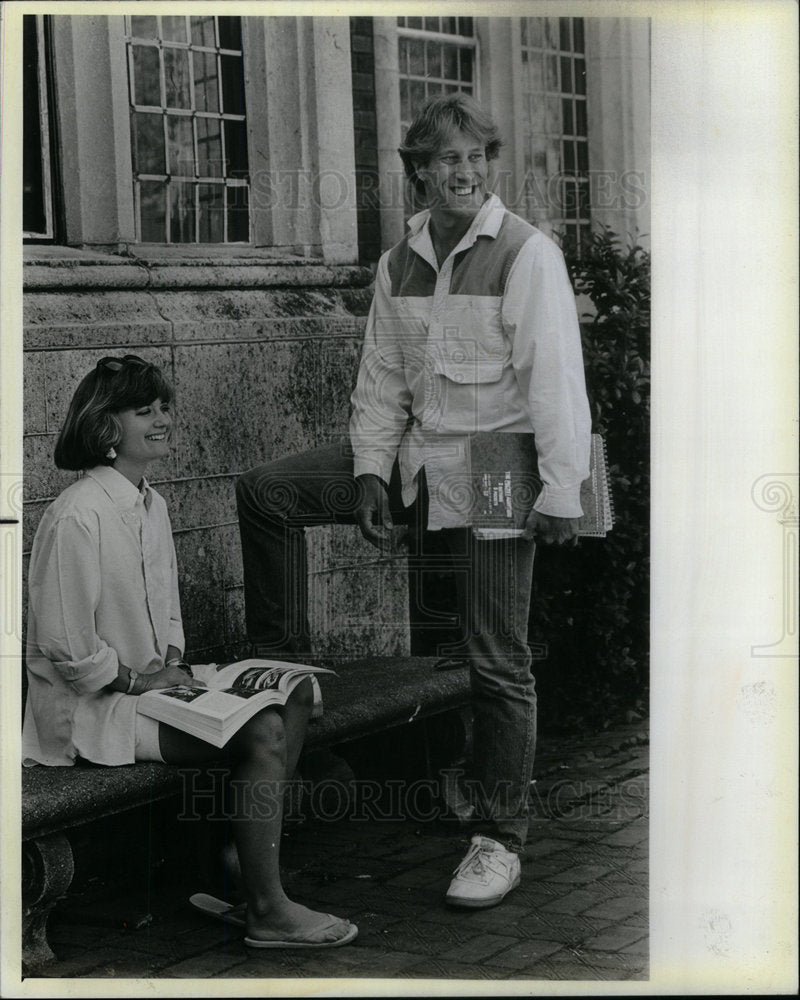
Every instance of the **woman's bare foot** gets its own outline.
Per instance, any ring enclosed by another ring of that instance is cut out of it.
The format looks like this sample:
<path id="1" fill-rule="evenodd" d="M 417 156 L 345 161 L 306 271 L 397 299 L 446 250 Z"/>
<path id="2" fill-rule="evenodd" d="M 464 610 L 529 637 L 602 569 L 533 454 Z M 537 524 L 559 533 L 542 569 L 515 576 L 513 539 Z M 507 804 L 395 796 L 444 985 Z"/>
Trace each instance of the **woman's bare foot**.
<path id="1" fill-rule="evenodd" d="M 350 921 L 310 909 L 287 899 L 285 903 L 258 917 L 248 908 L 246 922 L 247 932 L 246 943 L 254 946 L 258 944 L 280 946 L 281 942 L 289 946 L 327 946 L 352 940 L 358 931 Z"/>

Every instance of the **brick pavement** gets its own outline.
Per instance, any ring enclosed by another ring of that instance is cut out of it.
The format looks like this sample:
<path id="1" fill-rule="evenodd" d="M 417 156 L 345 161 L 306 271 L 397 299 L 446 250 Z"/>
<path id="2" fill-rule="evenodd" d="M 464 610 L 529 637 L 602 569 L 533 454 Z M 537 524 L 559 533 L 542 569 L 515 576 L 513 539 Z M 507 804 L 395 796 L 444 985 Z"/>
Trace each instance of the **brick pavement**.
<path id="1" fill-rule="evenodd" d="M 373 978 L 489 980 L 642 980 L 648 976 L 648 742 L 645 722 L 581 739 L 541 741 L 532 793 L 533 821 L 521 885 L 499 907 L 471 912 L 447 908 L 442 901 L 451 872 L 462 856 L 470 834 L 453 823 L 374 819 L 362 822 L 314 820 L 290 827 L 283 839 L 282 864 L 287 891 L 299 901 L 352 918 L 359 924 L 359 937 L 351 946 L 320 952 L 254 952 L 244 948 L 239 931 L 196 914 L 185 901 L 198 887 L 185 876 L 168 880 L 162 875 L 146 886 L 88 886 L 59 906 L 51 922 L 51 940 L 58 960 L 39 971 L 43 977 L 232 978 Z"/>

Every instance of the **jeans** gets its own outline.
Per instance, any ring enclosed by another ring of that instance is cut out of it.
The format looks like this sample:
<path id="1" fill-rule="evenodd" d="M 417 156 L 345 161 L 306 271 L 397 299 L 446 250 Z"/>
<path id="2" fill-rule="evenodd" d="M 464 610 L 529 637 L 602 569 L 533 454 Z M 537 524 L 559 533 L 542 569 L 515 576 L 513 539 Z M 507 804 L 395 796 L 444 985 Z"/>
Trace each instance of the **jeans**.
<path id="1" fill-rule="evenodd" d="M 464 626 L 462 642 L 441 652 L 464 657 L 469 664 L 473 718 L 473 782 L 479 831 L 503 844 L 507 849 L 522 853 L 528 830 L 528 798 L 536 741 L 536 695 L 527 630 L 535 545 L 520 539 L 476 540 L 470 528 L 442 529 L 455 571 L 458 606 Z M 353 478 L 353 460 L 349 442 L 343 441 L 259 466 L 242 475 L 237 482 L 237 502 L 243 557 L 246 625 L 249 638 L 262 655 L 303 660 L 310 656 L 310 634 L 307 613 L 307 577 L 304 527 L 328 523 L 354 524 L 360 495 L 359 482 Z M 410 508 L 403 508 L 396 463 L 388 490 L 393 522 L 409 526 L 409 568 L 424 565 L 427 509 L 423 469 L 418 500 Z"/>

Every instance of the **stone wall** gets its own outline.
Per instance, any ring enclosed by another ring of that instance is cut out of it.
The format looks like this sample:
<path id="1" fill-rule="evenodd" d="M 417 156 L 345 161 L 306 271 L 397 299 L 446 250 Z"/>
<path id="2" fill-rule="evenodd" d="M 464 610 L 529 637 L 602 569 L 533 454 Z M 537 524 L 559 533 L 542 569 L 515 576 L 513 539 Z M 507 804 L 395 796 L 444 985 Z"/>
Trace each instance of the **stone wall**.
<path id="1" fill-rule="evenodd" d="M 37 524 L 45 507 L 76 475 L 56 469 L 51 458 L 56 437 L 77 382 L 104 355 L 132 352 L 159 364 L 171 378 L 176 392 L 174 444 L 169 459 L 151 470 L 151 480 L 169 504 L 180 569 L 182 602 L 189 652 L 196 661 L 239 655 L 244 637 L 242 572 L 234 492 L 236 475 L 257 463 L 330 441 L 346 431 L 349 397 L 356 373 L 365 318 L 371 297 L 371 271 L 357 266 L 328 266 L 303 260 L 273 261 L 253 255 L 187 258 L 168 253 L 144 260 L 59 248 L 29 248 L 26 252 L 24 310 L 25 333 L 24 436 L 25 476 L 24 537 L 25 567 Z M 312 587 L 313 628 L 320 651 L 343 651 L 345 624 L 358 652 L 407 652 L 407 608 L 404 588 L 379 554 L 347 528 L 314 532 L 309 566 L 319 579 Z"/>

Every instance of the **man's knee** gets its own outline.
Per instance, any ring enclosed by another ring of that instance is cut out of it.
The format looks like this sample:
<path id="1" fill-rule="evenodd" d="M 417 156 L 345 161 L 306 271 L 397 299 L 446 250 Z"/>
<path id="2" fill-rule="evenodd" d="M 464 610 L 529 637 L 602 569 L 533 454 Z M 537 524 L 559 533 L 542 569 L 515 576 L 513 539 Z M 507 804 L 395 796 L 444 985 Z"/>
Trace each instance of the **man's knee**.
<path id="1" fill-rule="evenodd" d="M 474 696 L 502 700 L 508 698 L 515 700 L 520 699 L 536 702 L 535 678 L 532 669 L 532 659 L 529 654 L 517 656 L 495 656 L 491 658 L 475 657 L 471 659 L 471 685 Z"/>
<path id="2" fill-rule="evenodd" d="M 291 476 L 286 470 L 282 470 L 269 464 L 265 464 L 253 468 L 239 476 L 236 485 L 236 498 L 239 511 L 254 509 L 262 513 L 269 513 L 279 516 L 288 515 L 297 504 L 298 492 Z"/>

